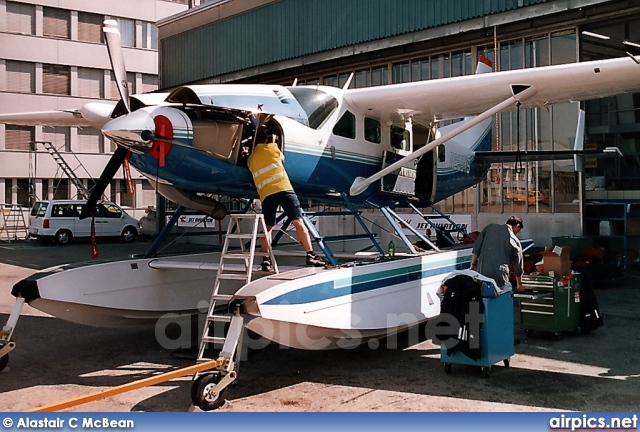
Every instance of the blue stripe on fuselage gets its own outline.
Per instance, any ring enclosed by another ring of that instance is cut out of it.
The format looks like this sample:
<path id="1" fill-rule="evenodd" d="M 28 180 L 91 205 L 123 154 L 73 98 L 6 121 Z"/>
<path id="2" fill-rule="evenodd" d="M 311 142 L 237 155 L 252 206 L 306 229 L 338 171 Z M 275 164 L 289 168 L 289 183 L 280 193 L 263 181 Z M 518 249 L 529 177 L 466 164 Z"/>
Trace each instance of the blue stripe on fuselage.
<path id="1" fill-rule="evenodd" d="M 434 268 L 427 264 L 421 265 L 413 265 L 408 267 L 382 271 L 353 278 L 351 283 L 339 279 L 311 285 L 297 289 L 264 302 L 265 305 L 278 305 L 311 303 L 359 293 L 368 292 L 430 277 L 445 274 L 456 270 L 460 270 L 468 267 L 471 257 L 465 256 L 458 259 L 454 262 L 440 267 Z"/>

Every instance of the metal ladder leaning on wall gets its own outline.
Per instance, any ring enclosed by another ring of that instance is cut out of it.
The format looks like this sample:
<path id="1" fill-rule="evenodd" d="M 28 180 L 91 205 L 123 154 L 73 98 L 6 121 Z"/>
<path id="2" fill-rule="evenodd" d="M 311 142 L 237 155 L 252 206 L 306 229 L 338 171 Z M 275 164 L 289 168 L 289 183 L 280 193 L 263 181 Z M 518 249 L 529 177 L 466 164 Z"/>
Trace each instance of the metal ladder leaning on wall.
<path id="1" fill-rule="evenodd" d="M 67 176 L 77 189 L 80 200 L 81 198 L 88 199 L 90 192 L 83 182 L 79 179 L 74 170 L 66 161 L 58 150 L 53 144 L 52 142 L 46 141 L 35 141 L 34 143 L 39 143 L 43 145 L 47 151 L 53 158 L 66 176 Z M 79 166 L 83 166 L 78 159 Z"/>
<path id="2" fill-rule="evenodd" d="M 204 327 L 197 358 L 198 363 L 213 360 L 204 356 L 209 344 L 224 344 L 218 356 L 221 365 L 212 372 L 195 374 L 191 392 L 193 404 L 205 410 L 215 409 L 223 404 L 222 392 L 236 377 L 239 364 L 238 354 L 241 350 L 243 328 L 243 320 L 237 307 L 231 314 L 224 314 L 219 311 L 219 306 L 226 304 L 233 298 L 231 294 L 220 294 L 220 289 L 226 281 L 234 281 L 243 285 L 252 281 L 255 273 L 265 273 L 254 270 L 254 257 L 270 257 L 272 269 L 271 274 L 279 272 L 269 237 L 267 237 L 268 252 L 256 252 L 256 248 L 259 244 L 258 240 L 266 237 L 266 225 L 262 214 L 231 214 L 229 218 L 229 222 L 220 258 L 218 270 Z M 224 332 L 224 336 L 216 336 L 214 331 L 229 323 L 229 328 Z M 252 226 L 251 231 L 244 231 L 242 221 L 249 221 Z M 238 248 L 230 250 L 232 240 L 239 242 Z M 242 264 L 231 264 L 235 261 Z"/>

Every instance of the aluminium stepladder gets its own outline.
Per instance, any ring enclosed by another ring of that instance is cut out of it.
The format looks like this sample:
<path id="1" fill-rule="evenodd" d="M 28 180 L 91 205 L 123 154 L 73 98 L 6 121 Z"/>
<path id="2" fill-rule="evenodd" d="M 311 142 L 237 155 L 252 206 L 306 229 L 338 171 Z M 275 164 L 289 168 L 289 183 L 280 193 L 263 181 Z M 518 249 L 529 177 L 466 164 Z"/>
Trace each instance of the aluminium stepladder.
<path id="1" fill-rule="evenodd" d="M 240 350 L 244 326 L 238 308 L 230 315 L 221 313 L 218 307 L 232 300 L 232 295 L 219 293 L 221 286 L 227 281 L 235 281 L 243 285 L 252 281 L 255 274 L 264 274 L 265 272 L 254 270 L 254 257 L 269 257 L 273 269 L 268 273 L 279 273 L 278 267 L 271 247 L 270 236 L 266 237 L 268 248 L 267 252 L 257 252 L 258 240 L 266 236 L 266 225 L 262 214 L 231 214 L 229 218 L 229 222 L 220 258 L 218 270 L 204 327 L 197 357 L 197 363 L 213 360 L 204 356 L 209 344 L 224 344 L 218 356 L 219 365 L 213 372 L 196 374 L 192 386 L 191 394 L 193 404 L 204 410 L 214 409 L 225 403 L 221 393 L 236 379 L 239 361 L 238 354 Z M 213 331 L 228 323 L 230 325 L 223 336 L 217 336 Z M 232 241 L 238 242 L 238 248 L 230 251 Z M 250 222 L 243 226 L 242 221 Z M 245 230 L 250 223 L 251 229 Z"/>

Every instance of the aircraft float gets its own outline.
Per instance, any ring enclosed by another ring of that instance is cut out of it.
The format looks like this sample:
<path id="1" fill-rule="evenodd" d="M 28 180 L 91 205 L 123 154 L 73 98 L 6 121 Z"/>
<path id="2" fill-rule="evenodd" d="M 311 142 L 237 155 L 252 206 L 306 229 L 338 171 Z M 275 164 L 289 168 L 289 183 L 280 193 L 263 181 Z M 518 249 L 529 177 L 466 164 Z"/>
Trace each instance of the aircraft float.
<path id="1" fill-rule="evenodd" d="M 329 264 L 326 268 L 302 268 L 294 263 L 223 293 L 250 319 L 245 326 L 272 341 L 302 349 L 327 349 L 347 347 L 389 335 L 428 320 L 441 312 L 437 291 L 442 280 L 453 271 L 468 268 L 471 257 L 470 244 L 442 249 L 411 227 L 412 234 L 431 245 L 431 250 L 419 251 L 404 234 L 394 209 L 408 207 L 422 215 L 419 210 L 475 185 L 485 177 L 492 162 L 547 160 L 595 154 L 584 150 L 491 152 L 491 123 L 495 113 L 640 91 L 640 58 L 632 57 L 490 73 L 491 63 L 481 56 L 475 75 L 356 89 L 301 85 L 184 85 L 170 91 L 129 96 L 117 22 L 107 20 L 104 27 L 108 49 L 121 98 L 115 106 L 90 103 L 77 110 L 0 115 L 0 122 L 27 125 L 84 125 L 98 128 L 118 146 L 88 199 L 83 216 L 87 218 L 117 170 L 126 162 L 140 171 L 163 197 L 221 220 L 228 212 L 216 196 L 258 198 L 247 164 L 257 127 L 266 127 L 285 155 L 284 166 L 301 201 L 357 209 L 380 208 L 408 252 L 391 259 L 370 234 L 378 253 L 374 258 L 341 263 L 318 233 L 313 233 Z M 64 265 L 40 271 L 15 285 L 12 293 L 18 299 L 0 340 L 0 356 L 5 360 L 15 344 L 11 339 L 23 302 L 60 318 L 89 325 L 128 325 L 173 315 L 201 314 L 203 301 L 210 301 L 215 275 L 220 269 L 220 253 L 160 258 L 150 255 L 116 262 Z M 216 376 L 202 375 L 194 385 L 194 401 L 208 409 L 220 405 L 220 392 L 229 382 L 229 368 Z M 439 121 L 461 118 L 465 119 L 439 128 Z M 233 317 L 230 332 L 238 335 L 237 317 Z"/>

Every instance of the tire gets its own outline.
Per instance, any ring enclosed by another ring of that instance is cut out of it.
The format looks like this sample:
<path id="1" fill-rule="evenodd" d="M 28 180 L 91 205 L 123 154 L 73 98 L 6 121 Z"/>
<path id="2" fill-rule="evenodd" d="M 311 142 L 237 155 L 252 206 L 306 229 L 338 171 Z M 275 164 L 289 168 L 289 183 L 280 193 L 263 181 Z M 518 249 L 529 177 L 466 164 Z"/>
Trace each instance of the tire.
<path id="1" fill-rule="evenodd" d="M 191 390 L 191 396 L 193 404 L 204 411 L 210 411 L 220 407 L 226 402 L 223 396 L 226 391 L 226 389 L 221 392 L 216 398 L 212 400 L 209 398 L 208 391 L 211 387 L 215 386 L 221 379 L 221 375 L 217 372 L 212 373 L 208 373 L 200 376 L 193 382 Z"/>
<path id="2" fill-rule="evenodd" d="M 55 235 L 55 242 L 61 245 L 65 245 L 69 243 L 73 237 L 71 232 L 67 230 L 59 230 Z"/>
<path id="3" fill-rule="evenodd" d="M 134 227 L 128 226 L 124 228 L 122 232 L 121 237 L 123 241 L 128 243 L 134 241 L 137 235 L 137 231 Z"/>

